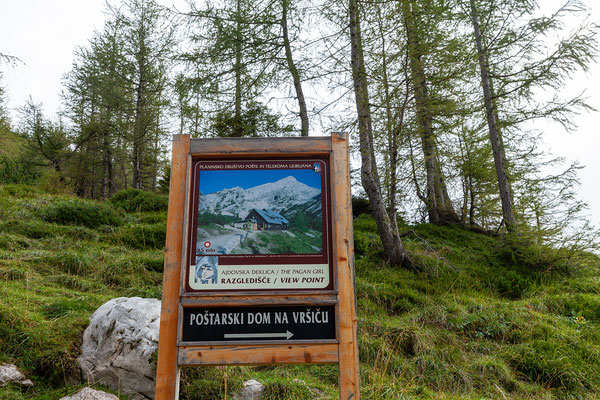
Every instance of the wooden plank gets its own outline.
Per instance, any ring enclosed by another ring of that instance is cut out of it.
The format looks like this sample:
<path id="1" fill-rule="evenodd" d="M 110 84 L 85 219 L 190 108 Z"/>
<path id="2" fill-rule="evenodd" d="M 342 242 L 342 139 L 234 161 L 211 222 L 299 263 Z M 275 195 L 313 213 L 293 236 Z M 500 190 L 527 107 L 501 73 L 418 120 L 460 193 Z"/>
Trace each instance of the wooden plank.
<path id="1" fill-rule="evenodd" d="M 183 183 L 187 182 L 186 175 L 188 171 L 188 157 L 190 142 L 190 135 L 174 135 L 173 140 L 171 178 L 170 182 L 165 261 L 163 277 L 163 290 L 159 338 L 159 342 L 155 396 L 155 400 L 172 400 L 178 398 L 179 375 L 177 363 L 177 343 L 180 273 L 182 261 L 182 248 L 184 233 L 183 228 L 184 224 L 186 187 Z"/>
<path id="2" fill-rule="evenodd" d="M 337 276 L 338 306 L 339 376 L 339 385 L 340 399 L 360 400 L 360 380 L 358 350 L 354 269 L 354 258 L 350 185 L 348 142 L 347 135 L 334 133 L 331 138 L 333 151 L 332 159 L 333 215 L 333 233 L 335 246 L 334 253 L 335 272 Z"/>
<path id="3" fill-rule="evenodd" d="M 337 295 L 337 291 L 333 290 L 324 290 L 302 289 L 297 290 L 282 290 L 248 291 L 243 292 L 239 291 L 215 292 L 189 292 L 181 294 L 181 298 L 199 298 L 206 297 L 213 298 L 242 297 L 246 297 L 250 296 L 255 297 L 282 296 L 304 296 L 308 293 L 312 296 L 330 295 L 335 296 Z"/>
<path id="4" fill-rule="evenodd" d="M 226 158 L 223 156 L 232 156 L 249 155 L 256 157 L 274 155 L 306 154 L 306 155 L 327 154 L 331 152 L 331 141 L 329 137 L 293 137 L 289 138 L 213 138 L 191 139 L 190 152 L 194 157 L 213 157 Z"/>
<path id="5" fill-rule="evenodd" d="M 178 342 L 178 346 L 183 347 L 196 347 L 217 346 L 221 346 L 225 345 L 230 346 L 238 346 L 261 345 L 268 344 L 264 341 L 240 341 L 242 340 L 235 341 L 213 341 L 191 342 L 186 342 L 182 341 Z M 337 339 L 314 339 L 310 340 L 289 340 L 277 342 L 269 342 L 270 345 L 297 345 L 320 344 L 338 344 Z"/>
<path id="6" fill-rule="evenodd" d="M 255 296 L 247 294 L 242 296 L 223 296 L 201 297 L 187 297 L 181 299 L 181 304 L 185 307 L 204 307 L 208 306 L 213 307 L 252 306 L 261 305 L 278 305 L 282 304 L 291 305 L 329 305 L 337 303 L 337 295 L 332 294 L 322 295 L 289 296 L 285 295 Z"/>
<path id="7" fill-rule="evenodd" d="M 259 345 L 237 345 L 193 347 L 180 347 L 178 360 L 179 366 L 208 365 L 256 365 L 273 364 L 338 363 L 338 344 L 331 344 Z"/>

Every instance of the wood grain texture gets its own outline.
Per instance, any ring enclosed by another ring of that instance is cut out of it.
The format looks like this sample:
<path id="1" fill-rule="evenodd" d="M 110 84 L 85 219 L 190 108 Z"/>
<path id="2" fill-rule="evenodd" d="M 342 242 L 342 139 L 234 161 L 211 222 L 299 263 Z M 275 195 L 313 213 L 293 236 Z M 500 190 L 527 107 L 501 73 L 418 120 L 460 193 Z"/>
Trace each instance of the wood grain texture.
<path id="1" fill-rule="evenodd" d="M 178 346 L 183 347 L 196 347 L 219 346 L 240 346 L 261 345 L 269 344 L 270 345 L 278 345 L 282 346 L 293 345 L 327 344 L 338 344 L 337 339 L 308 339 L 306 340 L 289 340 L 275 341 L 275 340 L 267 342 L 263 340 L 262 341 L 256 340 L 252 341 L 252 340 L 211 341 L 193 342 L 186 342 L 182 341 L 178 342 Z"/>
<path id="2" fill-rule="evenodd" d="M 330 295 L 337 296 L 337 291 L 331 290 L 297 289 L 299 290 L 270 290 L 248 291 L 241 291 L 237 290 L 218 292 L 213 291 L 199 292 L 188 292 L 181 294 L 181 298 L 197 298 L 208 297 L 212 298 L 243 297 L 257 297 L 280 296 L 295 296 L 297 295 L 304 296 L 308 293 L 313 296 L 326 295 Z"/>
<path id="3" fill-rule="evenodd" d="M 179 299 L 180 273 L 182 261 L 182 247 L 183 243 L 186 188 L 190 139 L 189 135 L 174 135 L 173 142 L 171 177 L 169 195 L 169 205 L 167 219 L 166 251 L 163 278 L 163 289 L 160 326 L 155 398 L 157 400 L 172 400 L 178 398 L 178 381 L 179 373 L 177 365 L 177 342 Z"/>
<path id="4" fill-rule="evenodd" d="M 259 345 L 239 345 L 188 347 L 180 347 L 178 361 L 180 366 L 207 365 L 254 365 L 277 364 L 338 363 L 338 344 L 331 344 Z"/>
<path id="5" fill-rule="evenodd" d="M 308 155 L 327 154 L 331 152 L 331 141 L 329 137 L 292 137 L 288 138 L 213 138 L 191 139 L 190 151 L 193 157 L 211 157 L 226 158 L 233 155 L 238 156 L 246 155 L 254 157 L 280 155 L 287 156 L 301 154 Z"/>
<path id="6" fill-rule="evenodd" d="M 337 314 L 338 318 L 339 364 L 339 383 L 340 399 L 360 399 L 360 379 L 358 349 L 355 288 L 354 265 L 354 257 L 349 166 L 348 139 L 346 134 L 333 134 L 331 138 L 333 153 L 332 161 L 333 211 L 333 234 L 335 246 L 334 253 L 335 272 L 337 276 L 338 304 Z"/>
<path id="7" fill-rule="evenodd" d="M 224 296 L 202 297 L 190 297 L 182 298 L 181 302 L 184 307 L 224 307 L 245 306 L 286 305 L 331 305 L 337 303 L 337 296 L 333 294 L 327 295 L 297 295 L 293 296 L 281 295 L 257 296 L 247 294 L 242 296 Z"/>

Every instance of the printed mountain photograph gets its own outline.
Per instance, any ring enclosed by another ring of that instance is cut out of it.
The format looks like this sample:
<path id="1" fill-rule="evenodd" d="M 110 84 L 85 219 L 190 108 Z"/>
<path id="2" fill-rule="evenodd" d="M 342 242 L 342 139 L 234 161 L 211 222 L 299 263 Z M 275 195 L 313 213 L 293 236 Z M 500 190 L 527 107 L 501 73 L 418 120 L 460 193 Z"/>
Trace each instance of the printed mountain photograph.
<path id="1" fill-rule="evenodd" d="M 321 254 L 323 250 L 321 183 L 320 170 L 305 169 L 253 170 L 219 170 L 199 171 L 199 191 L 196 254 L 216 255 L 231 254 Z"/>

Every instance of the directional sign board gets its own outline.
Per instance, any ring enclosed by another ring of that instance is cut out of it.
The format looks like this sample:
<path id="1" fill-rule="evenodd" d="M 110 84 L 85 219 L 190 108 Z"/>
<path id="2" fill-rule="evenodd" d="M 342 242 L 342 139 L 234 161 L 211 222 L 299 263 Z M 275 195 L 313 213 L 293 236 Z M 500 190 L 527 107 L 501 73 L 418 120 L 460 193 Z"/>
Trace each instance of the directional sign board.
<path id="1" fill-rule="evenodd" d="M 298 340 L 335 339 L 335 322 L 333 306 L 319 306 L 315 307 L 297 306 L 290 306 L 286 307 L 239 307 L 217 308 L 185 308 L 183 313 L 182 326 L 182 342 L 225 341 L 233 340 L 237 341 Z"/>
<path id="2" fill-rule="evenodd" d="M 360 398 L 350 192 L 348 141 L 346 134 L 335 134 L 329 137 L 261 138 L 222 138 L 192 139 L 187 135 L 174 135 L 166 247 L 155 400 L 175 400 L 178 396 L 179 368 L 220 365 L 339 364 L 339 398 L 356 400 Z"/>

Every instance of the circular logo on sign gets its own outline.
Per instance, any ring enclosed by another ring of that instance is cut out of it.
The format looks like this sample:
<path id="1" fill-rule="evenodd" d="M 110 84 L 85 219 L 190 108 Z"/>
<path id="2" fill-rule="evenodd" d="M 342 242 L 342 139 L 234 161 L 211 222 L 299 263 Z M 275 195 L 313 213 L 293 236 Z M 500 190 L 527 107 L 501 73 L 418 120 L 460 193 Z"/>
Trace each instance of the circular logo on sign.
<path id="1" fill-rule="evenodd" d="M 207 248 L 211 247 L 211 243 L 208 241 L 207 241 L 204 243 L 204 247 Z"/>

